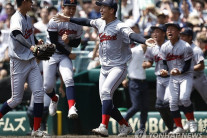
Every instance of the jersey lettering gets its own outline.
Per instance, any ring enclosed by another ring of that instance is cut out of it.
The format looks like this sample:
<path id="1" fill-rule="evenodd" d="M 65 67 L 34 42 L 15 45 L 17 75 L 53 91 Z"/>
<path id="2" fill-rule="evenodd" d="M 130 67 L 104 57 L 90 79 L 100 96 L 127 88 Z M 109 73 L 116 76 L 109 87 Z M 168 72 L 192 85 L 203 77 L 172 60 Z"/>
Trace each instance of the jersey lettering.
<path id="1" fill-rule="evenodd" d="M 27 39 L 28 39 L 33 32 L 33 29 L 32 28 L 28 30 L 26 28 L 24 38 Z"/>
<path id="2" fill-rule="evenodd" d="M 166 59 L 168 61 L 174 60 L 177 59 L 182 59 L 183 57 L 183 55 L 175 55 L 168 53 Z"/>
<path id="3" fill-rule="evenodd" d="M 161 58 L 157 55 L 154 56 L 155 62 L 161 61 L 159 60 L 162 60 L 162 58 Z"/>
<path id="4" fill-rule="evenodd" d="M 106 35 L 105 32 L 102 36 L 102 32 L 100 35 L 99 33 L 100 41 L 101 42 L 109 40 L 117 40 L 117 35 L 112 36 L 110 35 Z"/>
<path id="5" fill-rule="evenodd" d="M 63 29 L 61 29 L 58 34 L 60 35 L 58 36 L 61 36 L 66 33 L 67 35 L 72 34 L 77 34 L 77 31 L 73 30 Z"/>

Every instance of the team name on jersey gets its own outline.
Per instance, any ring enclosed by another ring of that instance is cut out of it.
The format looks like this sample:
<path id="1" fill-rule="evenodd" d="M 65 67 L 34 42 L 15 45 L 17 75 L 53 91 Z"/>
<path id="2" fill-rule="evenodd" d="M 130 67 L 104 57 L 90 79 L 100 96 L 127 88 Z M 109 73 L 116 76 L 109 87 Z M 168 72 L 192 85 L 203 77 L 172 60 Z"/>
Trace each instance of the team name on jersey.
<path id="1" fill-rule="evenodd" d="M 26 28 L 25 32 L 24 37 L 26 39 L 28 39 L 33 32 L 33 29 L 32 28 L 28 30 Z"/>
<path id="2" fill-rule="evenodd" d="M 157 62 L 163 59 L 161 58 L 157 55 L 155 55 L 154 58 L 155 62 Z"/>
<path id="3" fill-rule="evenodd" d="M 77 31 L 73 30 L 65 29 L 61 29 L 58 34 L 61 36 L 66 33 L 67 35 L 72 34 L 77 34 Z"/>
<path id="4" fill-rule="evenodd" d="M 101 42 L 109 40 L 117 40 L 117 35 L 112 36 L 110 35 L 106 35 L 104 32 L 103 36 L 101 32 L 99 35 L 100 41 Z"/>
<path id="5" fill-rule="evenodd" d="M 182 59 L 183 57 L 183 55 L 175 55 L 168 53 L 166 59 L 168 61 L 174 60 L 177 59 Z"/>

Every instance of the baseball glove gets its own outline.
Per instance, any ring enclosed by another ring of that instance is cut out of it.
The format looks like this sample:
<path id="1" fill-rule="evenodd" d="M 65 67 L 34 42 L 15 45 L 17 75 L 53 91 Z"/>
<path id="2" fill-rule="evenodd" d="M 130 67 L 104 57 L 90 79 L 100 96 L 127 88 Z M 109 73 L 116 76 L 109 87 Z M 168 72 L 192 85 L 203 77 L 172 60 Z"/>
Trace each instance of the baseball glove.
<path id="1" fill-rule="evenodd" d="M 56 45 L 54 44 L 43 44 L 41 45 L 35 45 L 33 51 L 33 55 L 39 60 L 49 60 L 50 58 L 54 53 L 56 49 Z"/>

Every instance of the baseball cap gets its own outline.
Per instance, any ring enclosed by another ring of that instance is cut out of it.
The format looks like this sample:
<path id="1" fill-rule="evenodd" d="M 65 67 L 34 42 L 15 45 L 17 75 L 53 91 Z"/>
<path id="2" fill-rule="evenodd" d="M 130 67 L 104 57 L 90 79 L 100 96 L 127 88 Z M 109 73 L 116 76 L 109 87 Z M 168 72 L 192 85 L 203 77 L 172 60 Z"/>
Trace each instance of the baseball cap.
<path id="1" fill-rule="evenodd" d="M 166 30 L 165 25 L 161 24 L 158 24 L 154 26 L 151 26 L 151 31 L 154 31 L 155 29 L 159 29 L 165 32 Z"/>
<path id="2" fill-rule="evenodd" d="M 183 27 L 180 34 L 191 36 L 193 36 L 193 30 L 191 28 L 187 27 L 184 28 Z"/>
<path id="3" fill-rule="evenodd" d="M 167 29 L 167 27 L 172 26 L 176 27 L 178 30 L 181 30 L 181 28 L 179 24 L 177 23 L 179 22 L 170 22 L 165 24 L 165 28 Z"/>
<path id="4" fill-rule="evenodd" d="M 103 6 L 108 6 L 115 9 L 116 11 L 117 9 L 117 4 L 115 0 L 98 0 L 97 2 L 96 0 L 96 5 L 100 6 L 105 5 Z"/>
<path id="5" fill-rule="evenodd" d="M 77 0 L 64 0 L 63 5 L 64 6 L 72 5 L 76 6 L 77 4 Z"/>

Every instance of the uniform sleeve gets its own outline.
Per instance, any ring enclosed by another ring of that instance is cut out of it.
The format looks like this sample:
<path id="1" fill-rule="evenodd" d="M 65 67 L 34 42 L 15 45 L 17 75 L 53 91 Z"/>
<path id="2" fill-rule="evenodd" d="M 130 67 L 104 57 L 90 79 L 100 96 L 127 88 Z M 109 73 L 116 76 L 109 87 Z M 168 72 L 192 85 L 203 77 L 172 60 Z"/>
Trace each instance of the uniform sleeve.
<path id="1" fill-rule="evenodd" d="M 94 19 L 96 20 L 91 20 L 90 22 L 91 26 L 97 29 L 98 30 L 104 22 L 102 19 Z"/>
<path id="2" fill-rule="evenodd" d="M 22 28 L 22 23 L 21 18 L 15 18 L 18 16 L 12 16 L 10 23 L 10 32 L 15 31 L 13 30 L 18 30 L 22 33 L 23 33 Z"/>
<path id="3" fill-rule="evenodd" d="M 184 53 L 184 60 L 186 61 L 192 58 L 193 58 L 193 51 L 191 47 L 192 46 L 186 46 Z"/>
<path id="4" fill-rule="evenodd" d="M 148 47 L 146 51 L 144 57 L 145 55 L 145 58 L 149 61 L 154 61 L 154 60 L 151 50 L 152 52 L 152 48 L 150 47 Z"/>
<path id="5" fill-rule="evenodd" d="M 58 23 L 56 22 L 52 19 L 51 19 L 48 24 L 48 31 L 53 32 L 58 32 Z"/>
<path id="6" fill-rule="evenodd" d="M 118 28 L 123 37 L 122 38 L 124 43 L 131 43 L 131 39 L 129 38 L 130 34 L 135 33 L 132 29 L 125 24 L 123 23 L 119 23 L 118 26 Z"/>
<path id="7" fill-rule="evenodd" d="M 204 58 L 202 50 L 198 47 L 197 47 L 194 53 L 194 59 L 196 63 L 197 64 L 199 64 L 202 60 L 203 62 Z"/>

